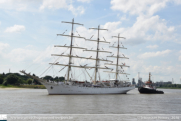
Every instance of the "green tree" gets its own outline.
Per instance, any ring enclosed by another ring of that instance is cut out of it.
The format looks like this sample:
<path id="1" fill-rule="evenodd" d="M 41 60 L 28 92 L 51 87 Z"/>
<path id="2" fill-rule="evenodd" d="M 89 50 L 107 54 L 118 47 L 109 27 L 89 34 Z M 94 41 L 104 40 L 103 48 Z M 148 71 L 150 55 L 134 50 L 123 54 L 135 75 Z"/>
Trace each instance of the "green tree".
<path id="1" fill-rule="evenodd" d="M 40 82 L 34 79 L 33 82 L 35 85 L 42 85 Z"/>
<path id="2" fill-rule="evenodd" d="M 3 75 L 0 75 L 0 84 L 2 84 L 4 80 Z"/>
<path id="3" fill-rule="evenodd" d="M 42 78 L 45 80 L 52 80 L 53 82 L 53 77 L 51 76 L 46 75 L 46 76 Z"/>
<path id="4" fill-rule="evenodd" d="M 53 80 L 53 81 L 58 82 L 60 81 L 58 76 L 56 76 Z"/>
<path id="5" fill-rule="evenodd" d="M 4 81 L 3 84 L 5 86 L 9 85 L 8 84 L 7 81 Z"/>
<path id="6" fill-rule="evenodd" d="M 18 78 L 18 80 L 15 84 L 15 85 L 19 85 L 24 83 L 24 81 L 20 78 Z"/>
<path id="7" fill-rule="evenodd" d="M 16 84 L 20 82 L 19 78 L 15 75 L 13 74 L 8 75 L 5 79 L 5 80 L 7 83 L 8 84 L 12 84 L 12 85 Z"/>
<path id="8" fill-rule="evenodd" d="M 27 81 L 29 85 L 32 84 L 32 79 L 28 79 Z"/>
<path id="9" fill-rule="evenodd" d="M 59 77 L 60 82 L 61 81 L 64 81 L 66 79 L 63 77 Z"/>

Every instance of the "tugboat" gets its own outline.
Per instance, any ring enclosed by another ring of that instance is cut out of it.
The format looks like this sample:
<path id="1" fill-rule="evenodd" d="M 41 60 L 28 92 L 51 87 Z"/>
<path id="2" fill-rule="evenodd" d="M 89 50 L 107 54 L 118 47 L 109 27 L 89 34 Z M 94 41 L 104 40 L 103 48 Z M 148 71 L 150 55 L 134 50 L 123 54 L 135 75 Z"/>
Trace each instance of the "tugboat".
<path id="1" fill-rule="evenodd" d="M 152 82 L 151 79 L 151 73 L 149 73 L 149 80 L 144 84 L 146 85 L 142 85 L 144 86 L 138 88 L 138 90 L 140 93 L 147 94 L 164 94 L 164 92 L 162 91 L 156 90 L 156 89 L 155 85 L 154 87 Z"/>

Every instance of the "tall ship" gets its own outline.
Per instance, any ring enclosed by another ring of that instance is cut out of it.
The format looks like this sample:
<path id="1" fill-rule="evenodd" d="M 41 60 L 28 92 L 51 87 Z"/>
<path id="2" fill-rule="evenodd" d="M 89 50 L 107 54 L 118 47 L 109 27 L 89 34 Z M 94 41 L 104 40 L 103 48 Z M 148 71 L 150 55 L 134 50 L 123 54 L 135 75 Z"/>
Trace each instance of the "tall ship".
<path id="1" fill-rule="evenodd" d="M 100 40 L 100 31 L 103 31 L 108 29 L 103 29 L 99 26 L 96 28 L 89 28 L 97 31 L 97 39 L 93 40 L 92 38 L 93 36 L 89 39 L 82 37 L 78 34 L 78 36 L 74 36 L 74 25 L 79 25 L 83 26 L 83 24 L 77 23 L 75 23 L 73 18 L 72 22 L 61 21 L 63 22 L 61 23 L 65 23 L 73 25 L 72 26 L 71 35 L 67 35 L 63 34 L 57 34 L 57 36 L 71 37 L 70 38 L 70 46 L 62 45 L 56 45 L 53 47 L 59 47 L 66 48 L 70 49 L 68 54 L 64 54 L 64 52 L 61 54 L 52 54 L 52 56 L 64 57 L 68 58 L 68 60 L 67 64 L 63 64 L 63 62 L 60 62 L 56 61 L 52 63 L 48 63 L 52 66 L 63 66 L 62 70 L 66 68 L 67 68 L 66 74 L 65 77 L 65 81 L 61 82 L 58 82 L 46 80 L 33 74 L 28 73 L 24 70 L 21 70 L 20 72 L 38 81 L 45 86 L 48 91 L 49 96 L 50 95 L 58 94 L 63 95 L 77 94 L 125 94 L 129 91 L 136 88 L 136 87 L 129 82 L 129 78 L 123 79 L 118 79 L 119 75 L 125 75 L 127 78 L 128 73 L 125 72 L 124 68 L 129 68 L 129 66 L 124 63 L 120 63 L 118 59 L 128 59 L 130 58 L 124 56 L 124 54 L 120 55 L 120 49 L 128 49 L 123 46 L 124 45 L 120 46 L 120 39 L 125 39 L 124 37 L 120 37 L 119 33 L 118 36 L 113 36 L 113 37 L 118 39 L 118 43 L 117 46 L 108 46 L 112 48 L 117 48 L 117 54 L 116 56 L 112 55 L 106 57 L 111 58 L 115 58 L 116 62 L 114 63 L 113 61 L 103 58 L 101 60 L 100 55 L 102 53 L 113 53 L 105 50 L 99 46 L 102 43 L 108 44 L 111 42 L 106 41 L 104 37 L 102 38 L 105 40 Z M 74 79 L 72 75 L 72 68 L 79 68 L 81 69 L 89 75 L 90 79 L 89 81 L 85 80 L 86 81 L 79 81 L 78 79 Z M 94 42 L 96 43 L 96 48 L 95 50 L 91 49 L 88 49 L 84 47 L 75 46 L 74 42 L 74 38 L 83 39 L 87 41 Z M 88 66 L 88 64 L 82 65 L 75 65 L 73 59 L 82 59 L 95 61 L 95 66 Z M 79 55 L 74 55 L 74 49 L 82 49 L 84 53 L 85 52 L 94 52 L 95 58 L 92 57 L 94 56 L 88 57 L 83 57 Z M 102 69 L 106 71 L 102 72 L 107 75 L 111 73 L 115 74 L 115 78 L 111 79 L 101 80 L 100 75 Z M 90 76 L 89 72 L 87 72 L 91 69 L 94 69 L 93 76 Z M 103 67 L 100 63 L 101 62 L 106 62 Z M 113 66 L 116 66 L 113 68 L 109 68 Z"/>

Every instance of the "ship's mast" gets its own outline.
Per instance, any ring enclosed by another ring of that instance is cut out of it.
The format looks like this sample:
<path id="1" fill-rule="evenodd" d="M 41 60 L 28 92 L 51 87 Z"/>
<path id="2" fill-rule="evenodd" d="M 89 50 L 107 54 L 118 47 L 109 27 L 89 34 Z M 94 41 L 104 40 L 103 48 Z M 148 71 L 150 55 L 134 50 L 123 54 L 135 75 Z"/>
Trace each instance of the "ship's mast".
<path id="1" fill-rule="evenodd" d="M 116 79 L 117 81 L 118 74 L 118 70 L 119 58 L 119 46 L 120 48 L 119 41 L 119 35 L 121 34 L 118 34 L 118 42 L 117 55 L 117 59 L 116 72 L 117 72 L 116 75 Z"/>
<path id="2" fill-rule="evenodd" d="M 149 80 L 148 80 L 150 83 L 151 79 L 151 73 L 149 71 Z"/>
<path id="3" fill-rule="evenodd" d="M 71 63 L 72 59 L 72 55 L 73 43 L 73 37 L 76 37 L 86 39 L 83 37 L 78 36 L 80 37 L 76 36 L 74 36 L 74 24 L 78 25 L 82 25 L 83 27 L 83 24 L 78 23 L 74 23 L 74 19 L 72 19 L 72 22 L 61 21 L 63 22 L 61 23 L 67 23 L 72 24 L 72 26 L 71 35 L 69 36 L 70 35 L 57 34 L 57 36 L 67 36 L 71 37 L 71 41 L 70 46 L 66 46 L 70 48 L 69 60 L 68 67 L 67 77 L 67 81 L 69 81 L 70 71 L 71 71 L 71 67 L 72 61 Z M 77 49 L 84 49 L 86 48 L 77 47 Z M 57 47 L 59 46 L 54 46 Z"/>
<path id="4" fill-rule="evenodd" d="M 101 42 L 110 43 L 105 41 L 100 41 L 99 38 L 99 30 L 107 30 L 105 29 L 100 29 L 99 27 L 97 28 L 89 28 L 92 29 L 97 29 L 98 31 L 98 40 L 85 39 L 91 41 L 95 41 L 98 42 L 97 50 L 89 50 L 86 48 L 81 47 L 77 47 L 73 45 L 73 40 L 74 36 L 75 38 L 79 38 L 86 39 L 84 37 L 76 36 L 74 34 L 74 24 L 78 25 L 82 25 L 83 27 L 83 24 L 77 23 L 74 22 L 74 18 L 72 21 L 73 22 L 68 22 L 62 21 L 62 23 L 67 23 L 72 24 L 72 26 L 71 35 L 64 35 L 64 33 L 62 34 L 57 34 L 57 36 L 60 36 L 71 37 L 71 42 L 70 46 L 63 45 L 65 46 L 60 45 L 56 45 L 53 47 L 63 47 L 70 48 L 70 53 L 67 55 L 63 54 L 65 53 L 59 54 L 52 54 L 52 56 L 58 56 L 69 57 L 69 61 L 68 64 L 61 64 L 57 62 L 53 63 L 49 63 L 52 65 L 56 65 L 68 67 L 67 76 L 67 81 L 69 81 L 70 75 L 71 67 L 82 68 L 86 69 L 87 68 L 92 69 L 90 68 L 95 68 L 95 70 L 102 69 L 109 69 L 111 68 L 99 67 L 98 66 L 98 62 L 101 61 L 112 62 L 112 61 L 101 59 L 98 58 L 98 53 L 101 52 L 112 53 L 108 51 L 100 51 L 99 48 L 99 42 Z M 72 49 L 83 49 L 85 51 L 90 51 L 97 52 L 96 58 L 86 57 L 81 57 L 77 55 L 75 57 L 72 53 Z M 72 60 L 72 58 L 88 59 L 92 60 L 96 60 L 96 65 L 95 67 L 87 66 L 87 63 L 86 65 L 82 65 L 76 66 L 78 65 L 73 65 Z"/>
<path id="5" fill-rule="evenodd" d="M 105 72 L 112 73 L 116 73 L 116 80 L 118 80 L 118 75 L 121 74 L 130 75 L 128 73 L 122 72 L 120 73 L 121 70 L 118 69 L 119 66 L 122 68 L 125 67 L 130 67 L 124 64 L 119 65 L 119 60 L 119 58 L 128 59 L 130 59 L 124 56 L 123 54 L 122 58 L 119 54 L 119 49 L 128 49 L 123 46 L 120 46 L 119 40 L 120 38 L 127 39 L 124 37 L 120 37 L 120 34 L 117 35 L 119 36 L 113 36 L 111 37 L 118 38 L 118 46 L 111 46 L 109 47 L 117 48 L 117 56 L 112 56 L 114 55 L 110 56 L 106 56 L 109 57 L 116 58 L 117 60 L 116 64 L 109 63 L 105 63 L 105 65 L 115 65 L 116 67 L 116 72 L 108 71 L 103 71 Z"/>
<path id="6" fill-rule="evenodd" d="M 90 29 L 94 29 L 98 31 L 97 40 L 85 39 L 89 41 L 93 41 L 97 42 L 97 49 L 95 50 L 84 50 L 87 51 L 92 51 L 96 52 L 96 58 L 95 67 L 95 71 L 94 84 L 96 83 L 98 70 L 99 68 L 99 63 L 101 59 L 99 59 L 99 52 L 112 53 L 108 51 L 101 51 L 99 48 L 99 43 L 102 42 L 107 43 L 111 43 L 106 41 L 107 40 L 103 41 L 100 41 L 99 35 L 99 31 L 101 30 L 105 30 L 109 31 L 106 29 L 101 29 L 99 25 L 98 28 L 88 28 Z M 105 61 L 109 61 L 109 62 L 111 61 L 107 60 Z M 104 69 L 108 69 L 110 68 L 106 68 Z"/>
<path id="7" fill-rule="evenodd" d="M 99 25 L 98 27 L 98 31 L 97 44 L 97 50 L 96 59 L 95 68 L 96 66 L 95 71 L 95 76 L 94 80 L 96 81 L 97 80 L 97 76 L 98 68 L 97 69 L 98 65 L 98 60 L 97 60 L 99 55 L 99 51 L 98 53 L 99 47 Z"/>
<path id="8" fill-rule="evenodd" d="M 72 25 L 71 38 L 70 51 L 69 63 L 67 64 L 69 64 L 68 68 L 67 81 L 69 81 L 69 76 L 71 69 L 71 65 L 70 67 L 72 56 L 71 58 L 72 53 L 72 49 L 73 37 L 73 24 L 74 26 L 73 22 L 74 24 L 74 19 L 72 19 Z"/>

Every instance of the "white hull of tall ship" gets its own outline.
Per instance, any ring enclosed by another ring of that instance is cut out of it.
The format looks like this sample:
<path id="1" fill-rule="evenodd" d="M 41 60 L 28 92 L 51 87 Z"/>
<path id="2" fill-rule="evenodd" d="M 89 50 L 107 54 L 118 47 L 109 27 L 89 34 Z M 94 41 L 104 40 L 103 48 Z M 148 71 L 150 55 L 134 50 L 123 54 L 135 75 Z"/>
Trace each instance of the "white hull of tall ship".
<path id="1" fill-rule="evenodd" d="M 123 87 L 125 86 L 119 87 L 88 87 L 77 85 L 68 85 L 62 82 L 63 83 L 52 83 L 48 82 L 45 80 L 41 79 L 36 76 L 35 76 L 28 74 L 24 71 L 19 71 L 22 73 L 23 73 L 28 76 L 32 78 L 37 80 L 47 88 L 49 96 L 50 95 L 69 95 L 73 94 L 71 95 L 78 94 L 76 95 L 81 94 L 125 94 L 129 91 L 136 88 L 134 87 L 136 86 L 129 86 Z"/>
<path id="2" fill-rule="evenodd" d="M 101 87 L 83 87 L 76 85 L 75 86 L 71 85 L 60 84 L 54 85 L 49 84 L 45 84 L 43 85 L 47 88 L 49 95 L 65 95 L 78 94 L 76 95 L 81 94 L 125 94 L 129 91 L 136 88 L 134 87 L 136 86 L 122 87 L 114 87 L 110 88 L 106 87 L 107 88 Z"/>

